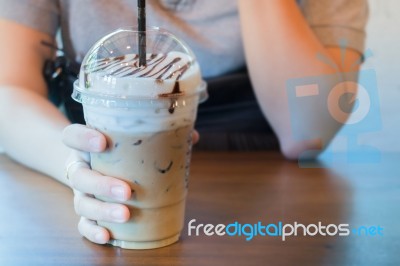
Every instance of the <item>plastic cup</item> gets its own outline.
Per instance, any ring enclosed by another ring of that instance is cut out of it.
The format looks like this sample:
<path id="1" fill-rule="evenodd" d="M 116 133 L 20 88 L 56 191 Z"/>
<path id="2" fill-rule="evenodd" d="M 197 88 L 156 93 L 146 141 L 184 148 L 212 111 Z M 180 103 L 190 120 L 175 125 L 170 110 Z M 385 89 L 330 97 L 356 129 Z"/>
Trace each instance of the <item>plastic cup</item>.
<path id="1" fill-rule="evenodd" d="M 196 117 L 198 104 L 207 98 L 206 83 L 202 81 L 199 67 L 193 54 L 187 45 L 167 31 L 151 27 L 147 32 L 147 67 L 139 67 L 136 57 L 138 53 L 137 49 L 138 31 L 134 29 L 120 29 L 99 40 L 90 50 L 83 61 L 79 78 L 75 83 L 72 97 L 83 105 L 86 125 L 101 132 L 107 137 L 107 151 L 100 153 L 91 153 L 91 165 L 92 169 L 106 175 L 115 177 L 125 181 L 132 187 L 132 197 L 126 204 L 132 214 L 128 222 L 122 224 L 96 221 L 110 231 L 112 239 L 109 244 L 130 249 L 147 249 L 163 247 L 178 241 L 184 223 L 185 203 L 188 187 L 193 128 Z M 106 202 L 117 202 L 107 198 L 94 196 Z"/>

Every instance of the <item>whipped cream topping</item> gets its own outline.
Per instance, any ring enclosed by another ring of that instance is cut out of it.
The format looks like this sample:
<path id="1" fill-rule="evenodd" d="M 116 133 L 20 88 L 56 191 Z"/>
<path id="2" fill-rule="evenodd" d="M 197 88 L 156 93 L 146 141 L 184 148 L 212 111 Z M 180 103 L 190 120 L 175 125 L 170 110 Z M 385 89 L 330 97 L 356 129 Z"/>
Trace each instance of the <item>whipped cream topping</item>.
<path id="1" fill-rule="evenodd" d="M 88 63 L 82 67 L 80 74 L 80 85 L 81 90 L 85 89 L 97 93 L 122 97 L 126 96 L 143 97 L 148 98 L 171 97 L 196 93 L 201 86 L 201 75 L 199 66 L 191 57 L 183 53 L 177 52 L 171 52 L 167 54 L 147 54 L 147 62 L 146 66 L 139 66 L 139 58 L 137 54 L 128 54 L 123 56 L 100 59 L 101 60 L 88 60 Z"/>

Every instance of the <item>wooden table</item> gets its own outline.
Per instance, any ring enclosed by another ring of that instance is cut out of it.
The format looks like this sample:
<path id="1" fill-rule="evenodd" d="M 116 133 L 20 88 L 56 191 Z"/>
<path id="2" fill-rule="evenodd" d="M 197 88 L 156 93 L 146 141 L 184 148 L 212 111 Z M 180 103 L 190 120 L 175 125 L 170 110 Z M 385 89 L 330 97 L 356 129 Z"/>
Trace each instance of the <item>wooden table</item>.
<path id="1" fill-rule="evenodd" d="M 400 265 L 399 253 L 400 249 L 400 154 L 384 154 L 380 163 L 359 165 L 332 166 L 310 169 L 299 168 L 296 163 L 283 160 L 279 153 L 267 152 L 252 153 L 195 153 L 192 162 L 190 190 L 187 204 L 186 225 L 179 243 L 161 249 L 137 251 L 93 244 L 80 236 L 77 230 L 78 219 L 73 210 L 71 190 L 47 177 L 20 166 L 5 156 L 0 156 L 0 244 L 0 265 L 58 265 L 276 265 Z M 244 237 L 220 236 L 188 236 L 187 223 L 192 219 L 197 219 L 196 223 L 227 224 L 237 221 L 241 223 L 256 223 L 260 221 L 265 224 L 278 222 L 289 223 L 299 222 L 307 225 L 313 223 L 334 224 L 349 223 L 350 227 L 367 226 L 382 226 L 383 236 L 312 236 L 289 237 L 283 242 L 281 237 L 259 236 L 247 242 Z"/>

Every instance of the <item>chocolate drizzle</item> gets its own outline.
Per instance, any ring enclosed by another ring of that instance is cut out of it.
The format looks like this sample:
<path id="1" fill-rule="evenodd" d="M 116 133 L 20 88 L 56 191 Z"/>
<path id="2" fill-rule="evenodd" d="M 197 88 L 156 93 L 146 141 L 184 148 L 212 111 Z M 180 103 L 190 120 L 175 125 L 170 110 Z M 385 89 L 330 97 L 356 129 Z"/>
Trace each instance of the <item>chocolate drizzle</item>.
<path id="1" fill-rule="evenodd" d="M 175 71 L 167 77 L 167 79 L 171 78 L 175 75 L 177 74 L 176 80 L 173 88 L 172 92 L 169 93 L 159 94 L 159 97 L 166 98 L 171 98 L 171 102 L 170 106 L 168 110 L 170 114 L 173 114 L 175 110 L 176 106 L 176 101 L 178 97 L 178 96 L 182 95 L 183 92 L 181 91 L 180 86 L 179 80 L 183 74 L 187 71 L 190 65 L 189 64 L 185 64 L 181 69 Z"/>
<path id="2" fill-rule="evenodd" d="M 183 94 L 180 87 L 180 79 L 191 66 L 191 62 L 189 61 L 184 64 L 177 69 L 173 69 L 177 63 L 184 60 L 180 57 L 175 57 L 167 61 L 167 55 L 161 54 L 148 54 L 146 60 L 146 66 L 139 66 L 139 56 L 136 54 L 127 54 L 129 55 L 101 59 L 97 61 L 97 65 L 93 66 L 90 64 L 84 66 L 85 73 L 105 72 L 103 76 L 112 76 L 118 78 L 122 78 L 131 76 L 137 78 L 154 78 L 156 83 L 157 84 L 161 84 L 166 80 L 175 79 L 174 87 L 171 92 L 157 95 L 161 98 L 168 98 L 171 102 L 169 109 L 169 113 L 173 114 L 177 105 L 177 98 Z M 89 75 L 85 75 L 85 84 L 89 86 Z"/>
<path id="3" fill-rule="evenodd" d="M 134 143 L 132 144 L 135 146 L 137 146 L 141 144 L 142 142 L 142 140 L 139 140 Z"/>
<path id="4" fill-rule="evenodd" d="M 165 168 L 162 168 L 158 167 L 156 162 L 155 161 L 155 166 L 158 172 L 162 174 L 164 174 L 168 172 L 171 168 L 173 164 L 173 161 L 170 161 L 169 165 Z"/>
<path id="5" fill-rule="evenodd" d="M 135 54 L 128 55 L 98 60 L 96 66 L 92 66 L 89 64 L 85 66 L 85 70 L 90 73 L 103 72 L 109 72 L 105 75 L 110 75 L 119 78 L 131 76 L 146 78 L 156 77 L 154 79 L 165 80 L 170 79 L 177 75 L 180 76 L 186 71 L 190 64 L 190 63 L 185 64 L 185 65 L 169 74 L 170 70 L 183 58 L 177 57 L 174 58 L 170 61 L 166 62 L 167 56 L 162 54 L 148 54 L 146 66 L 139 66 L 139 57 Z"/>
<path id="6" fill-rule="evenodd" d="M 149 73 L 155 69 L 155 68 L 167 57 L 163 56 L 155 60 L 153 59 L 158 55 L 151 55 L 150 59 L 144 68 L 143 67 L 132 70 L 121 77 L 125 77 L 137 74 L 140 76 L 138 77 L 149 77 L 145 75 L 147 74 L 142 74 L 140 75 L 141 72 L 150 66 L 152 66 L 151 71 L 150 69 Z M 137 61 L 132 64 L 136 67 L 137 67 L 138 61 Z M 129 70 L 132 67 L 128 67 Z"/>

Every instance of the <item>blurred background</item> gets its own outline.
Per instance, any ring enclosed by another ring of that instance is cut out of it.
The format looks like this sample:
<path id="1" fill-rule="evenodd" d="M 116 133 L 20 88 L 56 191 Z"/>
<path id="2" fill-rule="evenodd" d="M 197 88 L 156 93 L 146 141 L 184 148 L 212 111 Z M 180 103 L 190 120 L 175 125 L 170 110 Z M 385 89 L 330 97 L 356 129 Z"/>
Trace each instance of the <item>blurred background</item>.
<path id="1" fill-rule="evenodd" d="M 362 69 L 373 69 L 376 73 L 377 77 L 382 127 L 374 132 L 360 132 L 358 139 L 359 144 L 371 146 L 376 148 L 383 152 L 400 152 L 400 142 L 399 138 L 400 132 L 400 61 L 400 30 L 400 1 L 396 0 L 369 0 L 370 8 L 370 16 L 367 31 L 367 37 L 366 48 L 372 52 L 372 57 L 367 58 Z M 331 144 L 339 147 L 343 147 L 346 140 L 343 140 L 343 136 L 339 134 Z"/>
<path id="2" fill-rule="evenodd" d="M 372 57 L 367 58 L 362 69 L 371 69 L 375 70 L 377 77 L 382 127 L 381 129 L 374 132 L 362 132 L 358 137 L 359 144 L 373 146 L 383 152 L 400 152 L 400 64 L 398 60 L 400 60 L 400 1 L 396 0 L 369 0 L 370 8 L 370 16 L 367 31 L 367 37 L 366 48 L 372 52 Z M 331 144 L 340 146 L 340 142 L 344 141 L 340 135 Z"/>

